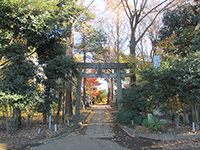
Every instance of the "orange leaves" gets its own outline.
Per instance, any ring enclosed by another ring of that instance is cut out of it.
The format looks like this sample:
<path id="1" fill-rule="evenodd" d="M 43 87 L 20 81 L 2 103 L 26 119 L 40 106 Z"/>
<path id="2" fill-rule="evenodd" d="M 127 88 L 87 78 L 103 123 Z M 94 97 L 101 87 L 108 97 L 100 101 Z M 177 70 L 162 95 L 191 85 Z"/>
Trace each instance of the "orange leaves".
<path id="1" fill-rule="evenodd" d="M 95 87 L 100 84 L 98 80 L 98 77 L 86 77 L 86 89 L 90 89 Z"/>
<path id="2" fill-rule="evenodd" d="M 100 78 L 96 77 L 86 77 L 86 88 L 90 94 L 92 98 L 93 97 L 97 96 L 101 93 L 100 92 L 97 88 L 98 85 L 100 84 L 98 79 Z"/>

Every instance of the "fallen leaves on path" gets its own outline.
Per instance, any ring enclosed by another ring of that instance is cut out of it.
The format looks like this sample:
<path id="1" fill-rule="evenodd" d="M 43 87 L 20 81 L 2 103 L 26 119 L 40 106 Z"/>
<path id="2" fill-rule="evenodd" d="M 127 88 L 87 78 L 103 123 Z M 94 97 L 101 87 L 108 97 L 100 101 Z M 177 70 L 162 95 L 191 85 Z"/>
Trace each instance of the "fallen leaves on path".
<path id="1" fill-rule="evenodd" d="M 25 146 L 29 144 L 35 144 L 36 142 L 37 141 L 54 137 L 65 131 L 69 130 L 74 124 L 70 124 L 70 126 L 64 125 L 57 125 L 57 130 L 56 132 L 52 126 L 52 129 L 49 129 L 48 125 L 45 125 L 41 124 L 33 127 L 29 130 L 21 129 L 17 131 L 14 133 L 8 133 L 5 131 L 1 131 L 0 134 L 0 144 L 3 145 L 3 144 L 6 145 L 7 149 L 15 148 L 19 148 Z M 39 128 L 41 130 L 39 134 L 38 133 Z"/>
<path id="2" fill-rule="evenodd" d="M 200 147 L 200 138 L 188 138 L 190 139 L 186 139 L 172 140 L 162 141 L 159 145 L 164 148 L 167 149 L 199 149 Z"/>

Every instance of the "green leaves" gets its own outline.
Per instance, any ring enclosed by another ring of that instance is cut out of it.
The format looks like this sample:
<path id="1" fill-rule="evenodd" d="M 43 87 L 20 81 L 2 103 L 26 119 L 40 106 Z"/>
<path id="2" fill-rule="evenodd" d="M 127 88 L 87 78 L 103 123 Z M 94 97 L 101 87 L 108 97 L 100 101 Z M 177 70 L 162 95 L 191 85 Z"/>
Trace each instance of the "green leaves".
<path id="1" fill-rule="evenodd" d="M 199 39 L 199 33 L 200 35 L 199 29 L 199 25 L 200 14 L 198 10 L 199 8 L 199 4 L 195 3 L 197 4 L 190 5 L 192 4 L 181 5 L 176 9 L 165 12 L 163 19 L 164 26 L 160 31 L 160 41 L 159 46 L 168 54 L 172 54 L 176 55 L 177 54 L 183 57 L 188 55 L 190 52 L 194 52 L 198 51 Z"/>
<path id="2" fill-rule="evenodd" d="M 123 93 L 122 97 L 123 101 L 122 100 L 123 105 L 123 109 L 128 111 L 135 110 L 133 111 L 140 113 L 138 112 L 145 111 L 147 106 L 148 101 L 147 103 L 147 99 L 148 98 L 144 97 L 141 87 L 139 85 L 136 87 L 131 87 L 124 89 L 122 95 Z"/>
<path id="3" fill-rule="evenodd" d="M 142 123 L 142 126 L 146 127 L 146 129 L 147 127 L 149 131 L 153 132 L 154 131 L 159 132 L 157 131 L 161 131 L 161 126 L 167 123 L 164 121 L 160 121 L 160 119 L 154 116 L 151 116 L 151 120 L 148 121 L 148 119 L 144 119 Z"/>
<path id="4" fill-rule="evenodd" d="M 133 120 L 135 124 L 139 125 L 140 124 L 142 120 L 141 116 L 134 111 L 121 111 L 123 112 L 119 112 L 116 117 L 117 118 L 117 122 L 119 122 L 121 124 L 127 125 L 131 124 L 131 120 Z"/>
<path id="5" fill-rule="evenodd" d="M 169 110 L 173 108 L 177 110 L 181 110 L 181 106 L 180 103 L 187 104 L 191 107 L 190 103 L 199 103 L 200 101 L 199 97 L 200 85 L 200 77 L 199 79 L 200 71 L 200 64 L 199 66 L 200 58 L 200 53 L 198 52 L 196 53 L 190 54 L 190 56 L 182 59 L 177 59 L 173 61 L 167 61 L 163 62 L 159 69 L 154 70 L 153 68 L 149 68 L 144 70 L 140 72 L 140 76 L 142 81 L 141 83 L 142 91 L 143 95 L 149 98 L 149 102 L 152 104 L 159 106 L 163 106 L 162 108 L 165 112 L 169 112 Z"/>
<path id="6" fill-rule="evenodd" d="M 66 74 L 67 77 L 68 75 L 69 77 L 70 73 L 74 73 L 75 71 L 76 66 L 77 68 L 77 63 L 71 58 L 67 56 L 60 55 L 56 55 L 54 59 L 49 60 L 47 64 L 44 68 L 45 73 L 48 78 L 53 80 L 55 79 L 62 78 L 60 77 L 64 78 Z"/>
<path id="7" fill-rule="evenodd" d="M 35 82 L 36 76 L 40 72 L 36 66 L 36 64 L 45 71 L 48 82 L 50 85 L 45 84 L 47 89 L 56 87 L 55 81 L 59 78 L 65 78 L 65 75 L 74 75 L 76 64 L 72 59 L 66 56 L 66 46 L 63 41 L 67 40 L 69 24 L 77 18 L 84 9 L 83 7 L 78 5 L 75 1 L 65 0 L 18 0 L 0 0 L 0 50 L 1 72 L 0 92 L 6 93 L 11 96 L 14 94 L 23 96 L 16 101 L 12 101 L 14 103 L 22 108 L 26 107 L 30 107 L 37 104 L 37 102 L 41 102 L 41 93 L 37 92 L 38 81 Z M 43 83 L 45 83 L 43 78 Z"/>
<path id="8" fill-rule="evenodd" d="M 15 94 L 8 92 L 4 92 L 0 91 L 0 107 L 3 106 L 5 106 L 9 104 L 13 104 L 22 99 L 23 99 L 23 96 L 21 95 Z"/>

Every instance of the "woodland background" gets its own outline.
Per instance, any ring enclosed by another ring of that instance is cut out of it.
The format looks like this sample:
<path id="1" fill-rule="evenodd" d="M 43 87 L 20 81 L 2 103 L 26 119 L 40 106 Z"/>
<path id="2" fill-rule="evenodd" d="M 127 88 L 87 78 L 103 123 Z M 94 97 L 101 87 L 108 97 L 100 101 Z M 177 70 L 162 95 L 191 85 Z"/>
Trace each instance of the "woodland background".
<path id="1" fill-rule="evenodd" d="M 118 120 L 125 124 L 130 124 L 132 119 L 136 124 L 141 125 L 145 117 L 140 114 L 152 113 L 154 109 L 162 108 L 163 116 L 170 117 L 176 124 L 178 129 L 179 124 L 190 124 L 194 121 L 198 130 L 199 129 L 200 73 L 199 54 L 200 40 L 199 36 L 200 32 L 199 27 L 199 0 L 180 1 L 176 0 L 165 0 L 161 1 L 149 0 L 135 0 L 131 1 L 125 0 L 80 1 L 60 0 L 1 0 L 0 5 L 0 80 L 0 99 L 1 121 L 6 121 L 5 129 L 10 132 L 14 132 L 23 127 L 22 123 L 26 122 L 26 128 L 30 129 L 34 114 L 42 114 L 42 122 L 46 124 L 52 106 L 54 122 L 60 123 L 64 123 L 67 116 L 71 117 L 73 114 L 73 109 L 75 105 L 76 89 L 76 78 L 79 74 L 76 68 L 78 67 L 77 62 L 124 63 L 130 63 L 130 78 L 123 78 L 124 87 L 123 106 L 123 111 L 119 113 Z M 117 94 L 114 89 L 116 83 L 116 79 L 112 78 L 106 80 L 108 84 L 107 91 L 98 89 L 99 82 L 99 78 L 83 78 L 83 91 L 82 100 L 83 108 L 89 104 L 97 102 L 109 102 L 117 99 Z M 153 56 L 159 55 L 162 61 L 158 69 L 153 68 Z M 103 70 L 103 72 L 111 73 L 116 70 Z M 96 70 L 84 70 L 84 72 L 93 72 Z M 127 69 L 122 71 L 127 73 Z"/>

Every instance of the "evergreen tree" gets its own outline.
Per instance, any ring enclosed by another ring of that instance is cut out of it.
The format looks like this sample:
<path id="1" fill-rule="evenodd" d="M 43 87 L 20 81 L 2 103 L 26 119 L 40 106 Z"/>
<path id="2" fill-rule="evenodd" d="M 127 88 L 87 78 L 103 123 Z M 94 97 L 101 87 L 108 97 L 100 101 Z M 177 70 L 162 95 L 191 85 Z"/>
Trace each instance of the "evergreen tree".
<path id="1" fill-rule="evenodd" d="M 28 103 L 35 103 L 35 100 L 39 100 L 36 83 L 40 82 L 36 76 L 39 71 L 37 66 L 42 67 L 46 77 L 42 80 L 45 85 L 46 91 L 45 93 L 47 98 L 49 95 L 49 89 L 55 87 L 55 80 L 59 78 L 64 78 L 66 74 L 73 74 L 72 70 L 74 69 L 75 65 L 72 59 L 68 58 L 66 55 L 66 48 L 64 45 L 65 40 L 67 40 L 67 36 L 69 33 L 68 26 L 72 20 L 78 16 L 83 9 L 82 7 L 77 5 L 74 1 L 66 0 L 56 1 L 58 0 L 49 0 L 45 1 L 41 0 L 34 0 L 30 1 L 24 0 L 2 0 L 0 3 L 0 50 L 1 81 L 0 90 L 4 93 L 10 93 L 10 95 L 21 95 L 22 97 L 16 101 L 9 103 L 15 106 L 18 110 L 16 110 L 19 124 L 19 126 L 21 117 L 20 112 Z M 32 59 L 34 55 L 35 59 Z"/>
<path id="2" fill-rule="evenodd" d="M 200 35 L 199 29 L 200 15 L 199 8 L 199 4 L 197 3 L 193 3 L 195 4 L 190 4 L 180 5 L 177 9 L 171 10 L 166 11 L 163 17 L 163 22 L 164 26 L 161 28 L 160 33 L 160 39 L 158 39 L 162 42 L 158 45 L 163 49 L 164 49 L 165 53 L 176 54 L 180 55 L 181 56 L 185 56 L 189 54 L 191 52 L 193 52 L 198 50 L 197 48 L 193 47 L 195 44 L 199 45 L 199 33 Z M 169 44 L 165 41 L 170 41 L 168 40 L 173 41 L 169 47 Z"/>

